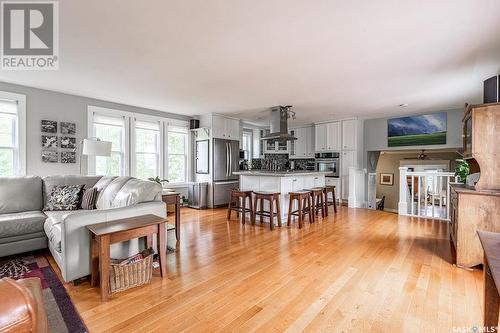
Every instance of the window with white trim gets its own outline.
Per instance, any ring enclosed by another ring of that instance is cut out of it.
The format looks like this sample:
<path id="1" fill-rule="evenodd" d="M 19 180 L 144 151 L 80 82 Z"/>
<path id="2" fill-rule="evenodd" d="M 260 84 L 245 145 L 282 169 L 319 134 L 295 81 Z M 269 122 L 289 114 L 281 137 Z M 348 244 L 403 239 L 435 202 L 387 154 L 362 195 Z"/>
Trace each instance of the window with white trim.
<path id="1" fill-rule="evenodd" d="M 125 128 L 126 122 L 124 117 L 111 117 L 106 115 L 94 114 L 93 121 L 93 136 L 101 140 L 112 142 L 112 149 L 111 156 L 108 157 L 104 156 L 91 156 L 88 158 L 95 158 L 95 174 L 99 175 L 118 176 L 126 175 L 125 160 Z"/>
<path id="2" fill-rule="evenodd" d="M 253 136 L 253 132 L 251 131 L 243 130 L 242 141 L 242 151 L 243 149 L 245 155 L 245 159 L 251 161 L 253 157 L 252 150 Z"/>
<path id="3" fill-rule="evenodd" d="M 135 159 L 133 165 L 133 176 L 144 179 L 158 177 L 162 178 L 161 165 L 161 133 L 160 129 L 161 125 L 159 121 L 147 121 L 135 119 L 134 126 L 135 143 L 131 146 L 135 149 Z"/>
<path id="4" fill-rule="evenodd" d="M 25 96 L 21 95 L 4 92 L 0 92 L 0 176 L 4 176 L 25 175 L 26 172 L 25 157 Z"/>
<path id="5" fill-rule="evenodd" d="M 188 122 L 184 121 L 92 106 L 88 106 L 89 137 L 112 142 L 112 157 L 88 156 L 88 174 L 133 176 L 139 178 L 145 179 L 158 176 L 162 179 L 168 179 L 170 183 L 181 184 L 188 180 L 188 153 L 189 149 Z"/>
<path id="6" fill-rule="evenodd" d="M 166 176 L 170 183 L 182 183 L 186 182 L 187 178 L 187 134 L 188 132 L 187 127 L 173 126 L 168 126 L 167 139 L 167 174 Z"/>

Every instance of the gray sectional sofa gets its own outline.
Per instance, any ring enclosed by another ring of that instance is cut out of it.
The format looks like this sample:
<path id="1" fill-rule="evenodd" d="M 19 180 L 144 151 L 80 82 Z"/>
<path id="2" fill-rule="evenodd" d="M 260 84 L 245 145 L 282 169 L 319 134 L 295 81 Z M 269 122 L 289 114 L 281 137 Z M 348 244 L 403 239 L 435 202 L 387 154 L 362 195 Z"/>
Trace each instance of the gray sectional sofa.
<path id="1" fill-rule="evenodd" d="M 25 177 L 0 177 L 0 257 L 44 248 L 48 247 L 60 268 L 65 281 L 71 281 L 90 274 L 90 235 L 85 225 L 152 213 L 165 218 L 166 212 L 165 205 L 161 200 L 161 186 L 155 183 L 130 177 L 76 176 L 50 176 L 43 178 L 35 176 Z M 44 211 L 48 196 L 55 185 L 80 185 L 85 183 L 85 188 L 96 187 L 99 192 L 95 210 L 49 211 Z M 122 258 L 138 252 L 139 248 L 138 240 L 111 245 L 111 257 Z"/>

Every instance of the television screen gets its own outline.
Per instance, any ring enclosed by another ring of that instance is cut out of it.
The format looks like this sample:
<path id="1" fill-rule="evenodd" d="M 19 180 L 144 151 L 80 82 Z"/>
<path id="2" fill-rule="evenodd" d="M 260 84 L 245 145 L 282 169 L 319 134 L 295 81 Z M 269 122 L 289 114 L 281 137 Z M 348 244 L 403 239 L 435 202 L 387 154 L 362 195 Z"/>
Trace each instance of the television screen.
<path id="1" fill-rule="evenodd" d="M 447 126 L 447 116 L 446 112 L 436 113 L 436 114 L 413 116 L 388 119 L 388 147 L 411 146 L 446 144 Z"/>

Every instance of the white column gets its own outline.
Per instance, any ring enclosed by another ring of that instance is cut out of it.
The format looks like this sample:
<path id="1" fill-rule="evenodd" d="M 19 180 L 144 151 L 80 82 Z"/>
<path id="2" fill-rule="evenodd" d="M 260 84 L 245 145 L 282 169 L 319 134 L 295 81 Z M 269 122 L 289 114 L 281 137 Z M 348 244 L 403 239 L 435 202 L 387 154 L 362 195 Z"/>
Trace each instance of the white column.
<path id="1" fill-rule="evenodd" d="M 408 209 L 407 205 L 408 205 L 407 199 L 408 195 L 407 190 L 407 180 L 406 180 L 408 168 L 406 167 L 399 167 L 400 178 L 399 183 L 399 193 L 398 214 L 401 215 L 408 215 Z"/>

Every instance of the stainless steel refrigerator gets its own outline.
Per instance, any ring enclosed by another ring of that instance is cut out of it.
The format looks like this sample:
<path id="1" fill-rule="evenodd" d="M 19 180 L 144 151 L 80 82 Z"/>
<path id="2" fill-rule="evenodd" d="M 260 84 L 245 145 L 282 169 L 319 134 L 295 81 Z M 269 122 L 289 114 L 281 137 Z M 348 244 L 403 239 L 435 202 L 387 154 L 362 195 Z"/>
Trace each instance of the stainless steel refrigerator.
<path id="1" fill-rule="evenodd" d="M 212 171 L 213 178 L 212 186 L 213 194 L 213 207 L 227 205 L 229 201 L 229 194 L 230 190 L 239 186 L 239 176 L 232 173 L 239 170 L 239 141 L 219 139 L 213 139 L 213 173 Z"/>

